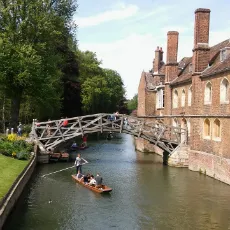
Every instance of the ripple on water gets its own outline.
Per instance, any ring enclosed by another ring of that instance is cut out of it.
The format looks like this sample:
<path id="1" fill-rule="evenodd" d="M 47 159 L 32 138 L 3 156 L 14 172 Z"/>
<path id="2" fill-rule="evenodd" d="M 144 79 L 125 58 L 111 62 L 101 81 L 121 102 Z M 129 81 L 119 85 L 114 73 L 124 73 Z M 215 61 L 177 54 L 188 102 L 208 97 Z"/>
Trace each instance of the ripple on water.
<path id="1" fill-rule="evenodd" d="M 162 165 L 162 158 L 156 155 L 135 152 L 132 136 L 127 135 L 120 135 L 123 139 L 99 140 L 90 142 L 90 148 L 80 152 L 90 163 L 83 166 L 84 173 L 89 171 L 93 173 L 100 172 L 104 179 L 104 182 L 114 189 L 109 196 L 97 194 L 74 182 L 70 175 L 75 172 L 75 168 L 42 178 L 41 176 L 48 173 L 72 166 L 73 162 L 42 165 L 37 168 L 35 175 L 28 185 L 11 217 L 7 222 L 5 230 L 40 230 L 61 229 L 65 230 L 82 229 L 87 230 L 96 229 L 136 229 L 140 230 L 165 229 L 228 229 L 230 225 L 230 187 L 213 179 L 185 169 L 166 167 Z M 51 198 L 52 203 L 48 203 Z"/>

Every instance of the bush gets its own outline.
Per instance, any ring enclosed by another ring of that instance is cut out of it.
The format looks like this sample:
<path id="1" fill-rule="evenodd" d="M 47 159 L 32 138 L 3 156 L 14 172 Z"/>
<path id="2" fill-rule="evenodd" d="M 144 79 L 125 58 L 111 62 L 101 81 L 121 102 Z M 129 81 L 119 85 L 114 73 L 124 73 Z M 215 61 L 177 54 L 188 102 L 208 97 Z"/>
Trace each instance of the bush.
<path id="1" fill-rule="evenodd" d="M 30 157 L 30 153 L 21 151 L 22 152 L 18 152 L 16 155 L 16 157 L 20 160 L 28 160 Z"/>
<path id="2" fill-rule="evenodd" d="M 0 141 L 0 153 L 2 153 L 4 155 L 8 156 L 12 156 L 12 153 L 15 149 L 15 147 L 14 147 L 12 142 Z"/>
<path id="3" fill-rule="evenodd" d="M 14 138 L 13 134 L 8 140 L 0 140 L 0 153 L 7 156 L 17 157 L 19 159 L 29 159 L 30 157 L 30 153 L 33 149 L 33 148 L 32 144 L 30 144 L 23 140 L 18 139 L 20 140 L 11 141 L 11 140 L 15 139 Z M 10 142 L 9 140 L 10 139 Z"/>

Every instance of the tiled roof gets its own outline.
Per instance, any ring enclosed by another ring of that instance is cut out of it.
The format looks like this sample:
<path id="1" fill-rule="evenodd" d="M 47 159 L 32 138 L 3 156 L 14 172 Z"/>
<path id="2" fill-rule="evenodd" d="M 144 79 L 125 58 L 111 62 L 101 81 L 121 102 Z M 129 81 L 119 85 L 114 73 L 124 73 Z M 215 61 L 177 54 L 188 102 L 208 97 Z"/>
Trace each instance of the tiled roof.
<path id="1" fill-rule="evenodd" d="M 219 61 L 208 68 L 202 73 L 201 77 L 209 76 L 222 72 L 230 70 L 230 56 L 228 56 L 223 62 Z M 219 57 L 218 55 L 217 59 Z"/>
<path id="2" fill-rule="evenodd" d="M 210 48 L 210 61 L 211 67 L 207 68 L 202 74 L 201 77 L 208 76 L 218 73 L 223 71 L 230 70 L 230 57 L 228 57 L 225 61 L 221 62 L 220 61 L 219 55 L 220 49 L 222 49 L 226 47 L 230 47 L 230 39 L 228 39 L 211 47 Z M 170 84 L 172 85 L 176 85 L 180 83 L 185 83 L 191 81 L 192 77 L 192 72 L 189 72 L 189 64 L 192 63 L 192 57 L 185 57 L 181 59 L 181 60 L 178 64 L 178 77 Z M 155 76 L 150 73 L 146 73 L 146 81 L 147 89 L 152 90 L 157 86 L 155 79 L 154 81 L 154 77 Z M 163 64 L 160 69 L 157 75 L 165 75 L 165 64 Z"/>
<path id="3" fill-rule="evenodd" d="M 213 75 L 220 72 L 230 69 L 230 60 L 228 57 L 224 62 L 220 62 L 219 53 L 220 49 L 222 49 L 226 47 L 230 47 L 230 39 L 228 39 L 210 48 L 210 60 L 212 65 L 203 72 L 201 76 L 208 76 Z M 184 64 L 184 68 L 179 71 L 178 78 L 175 79 L 171 84 L 171 85 L 175 85 L 179 83 L 183 83 L 191 81 L 192 75 L 193 74 L 189 72 L 189 65 L 192 61 L 192 57 L 186 58 L 188 57 L 184 57 L 179 63 L 179 67 L 182 67 Z"/>
<path id="4" fill-rule="evenodd" d="M 220 49 L 224 48 L 228 46 L 229 48 L 230 44 L 230 39 L 228 39 L 215 45 L 211 47 L 210 52 L 210 60 L 212 60 L 215 56 L 220 50 Z"/>
<path id="5" fill-rule="evenodd" d="M 192 57 L 185 57 L 179 62 L 178 67 L 179 67 L 178 76 L 185 74 L 187 74 L 189 71 L 189 65 L 192 61 Z"/>
<path id="6" fill-rule="evenodd" d="M 185 83 L 191 81 L 192 77 L 192 72 L 187 72 L 189 73 L 186 73 L 182 75 L 181 75 L 174 80 L 170 85 L 176 85 L 180 83 Z"/>

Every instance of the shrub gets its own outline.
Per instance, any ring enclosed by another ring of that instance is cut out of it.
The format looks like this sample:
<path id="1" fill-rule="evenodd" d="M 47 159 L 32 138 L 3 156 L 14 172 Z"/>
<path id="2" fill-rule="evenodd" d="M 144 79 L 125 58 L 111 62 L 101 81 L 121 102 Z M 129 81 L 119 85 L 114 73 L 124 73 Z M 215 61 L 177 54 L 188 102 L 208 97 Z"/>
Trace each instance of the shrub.
<path id="1" fill-rule="evenodd" d="M 24 125 L 22 130 L 24 134 L 22 135 L 26 134 L 27 135 L 31 132 L 31 128 L 32 128 L 31 124 L 26 124 L 28 125 Z"/>
<path id="2" fill-rule="evenodd" d="M 23 151 L 21 151 L 17 153 L 16 156 L 19 160 L 28 160 L 30 157 L 30 153 Z"/>
<path id="3" fill-rule="evenodd" d="M 12 142 L 10 142 L 0 141 L 0 153 L 2 153 L 4 155 L 8 156 L 12 156 L 12 153 L 14 150 L 15 149 Z"/>
<path id="4" fill-rule="evenodd" d="M 33 149 L 33 146 L 25 141 L 21 139 L 13 141 L 11 141 L 15 139 L 15 137 L 13 134 L 9 134 L 12 135 L 7 139 L 9 140 L 0 140 L 0 153 L 7 156 L 17 157 L 19 159 L 29 159 L 30 155 L 30 153 Z"/>

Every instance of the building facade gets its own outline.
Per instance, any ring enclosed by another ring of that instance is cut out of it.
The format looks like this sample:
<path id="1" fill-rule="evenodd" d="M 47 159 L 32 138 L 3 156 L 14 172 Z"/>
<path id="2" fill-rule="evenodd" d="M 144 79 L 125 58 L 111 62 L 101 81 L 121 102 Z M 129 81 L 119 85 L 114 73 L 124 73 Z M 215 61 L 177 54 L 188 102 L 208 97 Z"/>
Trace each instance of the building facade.
<path id="1" fill-rule="evenodd" d="M 138 106 L 137 115 L 145 117 L 148 119 L 160 119 L 167 124 L 188 129 L 188 146 L 187 150 L 188 158 L 184 166 L 188 166 L 190 170 L 199 171 L 224 182 L 230 185 L 230 151 L 229 147 L 230 139 L 230 93 L 229 89 L 230 79 L 230 38 L 212 47 L 209 46 L 209 35 L 210 13 L 210 9 L 196 9 L 195 15 L 193 57 L 183 57 L 178 63 L 177 57 L 179 32 L 170 30 L 167 34 L 167 48 L 166 63 L 163 62 L 163 53 L 162 48 L 156 47 L 152 70 L 148 72 L 142 72 L 138 92 Z M 163 154 L 157 147 L 153 147 L 145 141 L 139 139 L 137 142 L 137 149 L 153 151 Z"/>

